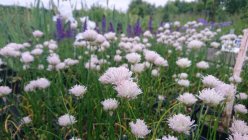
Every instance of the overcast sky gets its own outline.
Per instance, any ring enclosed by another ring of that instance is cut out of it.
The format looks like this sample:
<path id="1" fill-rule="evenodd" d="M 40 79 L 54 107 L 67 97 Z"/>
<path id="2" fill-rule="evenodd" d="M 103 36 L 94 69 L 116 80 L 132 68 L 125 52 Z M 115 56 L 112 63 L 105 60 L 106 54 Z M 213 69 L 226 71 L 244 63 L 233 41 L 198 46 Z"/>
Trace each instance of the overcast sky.
<path id="1" fill-rule="evenodd" d="M 107 0 L 74 0 L 70 0 L 72 4 L 73 5 L 78 9 L 82 8 L 81 7 L 81 1 L 82 1 L 85 6 L 86 4 L 88 8 L 89 7 L 93 5 L 93 4 L 97 4 L 101 5 L 105 7 L 107 7 Z M 115 7 L 115 9 L 123 11 L 126 11 L 128 8 L 129 3 L 133 0 L 109 0 L 109 8 L 111 8 Z M 26 6 L 30 6 L 36 0 L 0 0 L 0 4 L 7 5 L 13 5 L 13 4 L 17 5 Z M 153 4 L 155 4 L 157 6 L 161 6 L 165 5 L 168 0 L 142 0 Z M 41 0 L 46 8 L 50 7 L 49 6 L 49 1 L 51 0 Z M 55 3 L 56 5 L 58 0 L 53 0 Z M 194 1 L 192 0 L 184 0 L 187 1 Z"/>

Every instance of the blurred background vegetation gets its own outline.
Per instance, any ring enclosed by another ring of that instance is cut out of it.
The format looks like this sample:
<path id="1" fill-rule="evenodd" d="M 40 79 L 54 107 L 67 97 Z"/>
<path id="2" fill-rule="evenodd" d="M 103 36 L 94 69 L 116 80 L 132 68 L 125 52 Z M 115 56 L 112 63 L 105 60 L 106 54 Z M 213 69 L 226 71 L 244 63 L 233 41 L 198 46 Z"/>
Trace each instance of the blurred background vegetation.
<path id="1" fill-rule="evenodd" d="M 134 25 L 137 21 L 139 19 L 143 28 L 146 29 L 148 28 L 149 20 L 152 16 L 153 23 L 152 21 L 153 28 L 157 28 L 161 22 L 168 22 L 179 21 L 183 24 L 189 21 L 196 20 L 200 18 L 204 18 L 207 22 L 219 22 L 228 21 L 232 22 L 232 25 L 225 29 L 227 33 L 231 29 L 235 29 L 235 33 L 241 34 L 243 29 L 248 27 L 248 0 L 196 0 L 191 2 L 187 2 L 180 0 L 168 1 L 166 5 L 157 7 L 156 6 L 141 0 L 134 0 L 130 3 L 128 11 L 125 13 L 116 10 L 112 10 L 102 7 L 99 5 L 95 5 L 88 9 L 86 7 L 79 10 L 74 11 L 74 15 L 77 19 L 84 16 L 89 16 L 90 19 L 95 21 L 99 27 L 103 16 L 105 16 L 108 24 L 110 21 L 116 27 L 118 23 L 121 23 L 124 32 L 129 24 Z M 13 6 L 0 6 L 0 46 L 12 41 L 19 42 L 27 41 L 26 39 L 30 37 L 33 30 L 38 29 L 46 33 L 48 39 L 54 36 L 55 28 L 55 24 L 52 18 L 56 13 L 56 8 L 49 10 L 42 8 L 42 3 L 38 0 L 36 5 L 32 8 L 28 8 Z"/>

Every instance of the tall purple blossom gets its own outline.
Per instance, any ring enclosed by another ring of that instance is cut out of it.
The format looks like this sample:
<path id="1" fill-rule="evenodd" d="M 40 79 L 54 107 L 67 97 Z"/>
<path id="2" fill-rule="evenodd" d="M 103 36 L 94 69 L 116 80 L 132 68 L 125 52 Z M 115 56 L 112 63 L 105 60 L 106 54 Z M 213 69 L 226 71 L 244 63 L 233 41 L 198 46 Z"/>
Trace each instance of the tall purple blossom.
<path id="1" fill-rule="evenodd" d="M 57 40 L 60 40 L 64 38 L 65 36 L 65 34 L 63 24 L 63 20 L 61 18 L 57 18 L 56 23 L 56 36 Z"/>
<path id="2" fill-rule="evenodd" d="M 102 20 L 102 33 L 105 33 L 106 31 L 106 19 L 105 15 L 103 15 Z"/>
<path id="3" fill-rule="evenodd" d="M 127 32 L 127 36 L 130 37 L 131 37 L 133 33 L 132 32 L 132 26 L 129 24 L 128 24 L 126 32 Z"/>
<path id="4" fill-rule="evenodd" d="M 151 16 L 150 15 L 148 26 L 149 31 L 152 33 L 153 33 L 153 20 Z"/>
<path id="5" fill-rule="evenodd" d="M 136 36 L 140 36 L 142 34 L 142 30 L 140 20 L 138 19 L 134 27 L 134 35 Z"/>
<path id="6" fill-rule="evenodd" d="M 112 22 L 110 22 L 109 25 L 109 30 L 107 31 L 111 32 L 115 32 Z"/>

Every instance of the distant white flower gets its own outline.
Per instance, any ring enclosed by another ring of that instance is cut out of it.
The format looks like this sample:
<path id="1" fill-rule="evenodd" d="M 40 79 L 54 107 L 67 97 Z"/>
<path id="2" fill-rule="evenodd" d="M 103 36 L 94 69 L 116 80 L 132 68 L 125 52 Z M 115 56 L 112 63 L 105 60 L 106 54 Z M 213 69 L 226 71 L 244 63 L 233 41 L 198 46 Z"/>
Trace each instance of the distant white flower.
<path id="1" fill-rule="evenodd" d="M 131 128 L 131 132 L 138 138 L 145 138 L 145 136 L 149 134 L 151 131 L 152 130 L 149 130 L 147 126 L 144 121 L 144 120 L 137 119 L 135 124 L 135 122 L 130 122 L 129 124 Z"/>
<path id="2" fill-rule="evenodd" d="M 215 31 L 217 32 L 221 32 L 221 29 L 219 28 Z"/>
<path id="3" fill-rule="evenodd" d="M 147 61 L 145 61 L 144 64 L 146 68 L 150 68 L 151 67 L 151 63 Z"/>
<path id="4" fill-rule="evenodd" d="M 166 96 L 162 95 L 158 95 L 158 100 L 160 101 L 164 101 L 166 98 Z"/>
<path id="5" fill-rule="evenodd" d="M 50 81 L 45 78 L 40 78 L 35 81 L 36 83 L 36 88 L 40 89 L 44 89 L 49 87 L 50 85 Z"/>
<path id="6" fill-rule="evenodd" d="M 196 73 L 196 77 L 199 78 L 201 78 L 203 76 L 202 73 Z"/>
<path id="7" fill-rule="evenodd" d="M 64 60 L 64 62 L 67 66 L 71 66 L 75 65 L 79 63 L 79 60 L 71 59 L 72 58 L 68 58 Z"/>
<path id="8" fill-rule="evenodd" d="M 123 58 L 119 55 L 115 55 L 114 58 L 115 63 L 116 62 L 120 62 L 122 59 Z"/>
<path id="9" fill-rule="evenodd" d="M 112 32 L 107 32 L 109 33 L 105 33 L 104 36 L 105 36 L 107 40 L 114 40 L 116 37 L 116 33 Z"/>
<path id="10" fill-rule="evenodd" d="M 86 31 L 82 33 L 83 39 L 87 40 L 88 41 L 95 41 L 95 40 L 97 37 L 98 33 L 94 30 L 89 29 L 87 30 Z"/>
<path id="11" fill-rule="evenodd" d="M 165 59 L 161 57 L 157 57 L 154 62 L 155 65 L 160 66 L 167 67 L 168 65 L 167 59 L 166 61 Z"/>
<path id="12" fill-rule="evenodd" d="M 181 79 L 187 79 L 188 78 L 188 74 L 186 73 L 180 73 L 179 75 L 178 73 L 178 78 Z"/>
<path id="13" fill-rule="evenodd" d="M 31 47 L 31 44 L 27 42 L 26 42 L 22 44 L 24 45 L 23 46 L 26 48 Z"/>
<path id="14" fill-rule="evenodd" d="M 21 54 L 21 60 L 20 58 L 21 62 L 22 62 L 26 64 L 30 63 L 34 61 L 34 57 L 29 53 L 31 52 L 25 52 Z"/>
<path id="15" fill-rule="evenodd" d="M 169 136 L 164 136 L 163 135 L 162 140 L 177 140 L 179 139 L 173 136 L 167 135 Z"/>
<path id="16" fill-rule="evenodd" d="M 155 61 L 158 56 L 159 58 L 159 53 L 158 55 L 155 51 L 147 50 L 142 51 L 144 52 L 145 61 L 146 60 L 149 62 L 154 62 Z"/>
<path id="17" fill-rule="evenodd" d="M 83 140 L 81 138 L 73 137 L 70 139 L 68 140 Z"/>
<path id="18" fill-rule="evenodd" d="M 217 42 L 213 42 L 209 45 L 214 48 L 218 48 L 220 45 L 221 44 Z"/>
<path id="19" fill-rule="evenodd" d="M 203 102 L 204 103 L 210 106 L 218 106 L 216 105 L 220 104 L 220 102 L 224 100 L 224 98 L 221 94 L 217 92 L 213 89 L 202 89 L 204 90 L 200 91 L 200 93 L 198 97 L 198 98 L 202 100 Z"/>
<path id="20" fill-rule="evenodd" d="M 50 42 L 48 45 L 49 51 L 52 52 L 58 48 L 58 46 L 56 42 Z"/>
<path id="21" fill-rule="evenodd" d="M 67 126 L 74 124 L 76 121 L 75 117 L 71 115 L 67 114 L 63 115 L 62 116 L 58 118 L 58 123 L 59 125 L 64 127 Z"/>
<path id="22" fill-rule="evenodd" d="M 170 24 L 169 23 L 165 23 L 164 26 L 165 29 L 169 29 L 170 28 Z"/>
<path id="23" fill-rule="evenodd" d="M 159 71 L 157 69 L 153 69 L 151 72 L 151 75 L 155 77 L 159 76 Z"/>
<path id="24" fill-rule="evenodd" d="M 248 97 L 248 95 L 245 93 L 240 93 L 236 95 L 237 98 L 241 100 L 246 100 Z"/>
<path id="25" fill-rule="evenodd" d="M 190 81 L 188 80 L 182 79 L 180 79 L 177 81 L 178 85 L 186 87 L 189 87 L 190 85 Z"/>
<path id="26" fill-rule="evenodd" d="M 100 82 L 104 84 L 113 84 L 117 85 L 121 83 L 122 81 L 127 80 L 131 80 L 132 72 L 127 68 L 122 66 L 120 67 L 112 67 L 108 68 L 108 69 L 99 79 Z"/>
<path id="27" fill-rule="evenodd" d="M 126 81 L 123 81 L 118 85 L 115 87 L 115 89 L 117 92 L 118 93 L 117 96 L 128 99 L 133 99 L 137 97 L 137 96 L 143 92 L 141 90 L 135 82 L 128 80 L 124 80 Z"/>
<path id="28" fill-rule="evenodd" d="M 191 66 L 191 61 L 187 58 L 182 58 L 178 60 L 177 59 L 176 64 L 181 68 L 186 68 L 190 66 Z"/>
<path id="29" fill-rule="evenodd" d="M 239 133 L 243 135 L 247 135 L 248 133 L 248 128 L 247 123 L 241 120 L 236 120 L 234 119 L 230 128 L 228 129 L 233 133 Z"/>
<path id="30" fill-rule="evenodd" d="M 31 53 L 32 55 L 37 56 L 42 54 L 43 52 L 43 50 L 39 48 L 37 48 L 31 51 Z"/>
<path id="31" fill-rule="evenodd" d="M 10 94 L 12 92 L 12 88 L 11 90 L 8 86 L 0 86 L 0 97 L 6 95 Z"/>
<path id="32" fill-rule="evenodd" d="M 237 113 L 246 114 L 248 111 L 246 107 L 242 104 L 236 104 L 234 107 L 234 111 Z"/>
<path id="33" fill-rule="evenodd" d="M 47 61 L 50 65 L 54 65 L 54 66 L 60 63 L 61 61 L 59 57 L 59 55 L 55 54 L 51 54 L 51 55 L 47 57 Z"/>
<path id="34" fill-rule="evenodd" d="M 143 35 L 145 37 L 152 38 L 153 34 L 152 36 L 152 33 L 148 30 L 144 32 Z M 143 38 L 143 41 L 144 42 L 147 42 L 145 41 L 144 40 Z"/>
<path id="35" fill-rule="evenodd" d="M 208 69 L 209 68 L 209 64 L 208 63 L 204 61 L 201 61 L 196 64 L 197 68 L 202 69 Z"/>
<path id="36" fill-rule="evenodd" d="M 194 102 L 195 104 L 197 100 L 196 97 L 192 94 L 188 93 L 184 93 L 184 94 L 179 96 L 177 99 L 178 100 L 184 104 L 188 106 L 190 106 L 194 104 Z"/>
<path id="37" fill-rule="evenodd" d="M 174 26 L 179 27 L 180 26 L 180 22 L 179 21 L 175 21 L 174 24 Z"/>
<path id="38" fill-rule="evenodd" d="M 139 63 L 141 59 L 141 55 L 137 53 L 130 53 L 126 55 L 126 59 L 127 59 L 129 63 L 136 64 L 134 63 Z"/>
<path id="39" fill-rule="evenodd" d="M 222 83 L 221 82 L 218 78 L 217 78 L 211 75 L 207 75 L 209 76 L 204 76 L 202 79 L 202 84 L 203 82 L 204 86 L 211 88 L 213 88 Z"/>
<path id="40" fill-rule="evenodd" d="M 44 65 L 43 64 L 39 64 L 38 67 L 39 70 L 43 70 L 44 69 Z"/>
<path id="41" fill-rule="evenodd" d="M 24 117 L 21 119 L 21 124 L 27 124 L 31 123 L 32 119 L 28 116 Z"/>
<path id="42" fill-rule="evenodd" d="M 42 37 L 43 36 L 43 32 L 42 32 L 38 30 L 37 30 L 33 32 L 33 36 L 37 38 Z"/>
<path id="43" fill-rule="evenodd" d="M 106 99 L 100 103 L 103 105 L 103 109 L 106 111 L 112 111 L 116 109 L 117 109 L 119 103 L 116 99 L 108 98 L 110 99 Z"/>
<path id="44" fill-rule="evenodd" d="M 178 114 L 176 115 L 175 115 L 169 118 L 168 121 L 167 121 L 170 128 L 179 133 L 182 133 L 189 134 L 189 132 L 194 123 L 194 120 L 191 121 L 191 120 L 190 116 L 186 116 L 182 114 Z"/>
<path id="45" fill-rule="evenodd" d="M 131 70 L 135 73 L 142 73 L 145 69 L 145 65 L 142 63 L 137 63 L 133 65 L 131 65 Z"/>
<path id="46" fill-rule="evenodd" d="M 85 93 L 87 91 L 87 87 L 86 87 L 82 85 L 76 85 L 74 86 L 69 90 L 70 94 L 71 94 L 77 97 L 82 97 Z"/>
<path id="47" fill-rule="evenodd" d="M 191 49 L 200 49 L 203 45 L 204 47 L 204 43 L 201 41 L 197 40 L 193 40 L 188 43 L 188 48 Z"/>
<path id="48" fill-rule="evenodd" d="M 50 85 L 50 81 L 45 78 L 38 78 L 40 79 L 30 81 L 24 88 L 24 91 L 27 92 L 33 91 L 37 89 L 45 89 L 49 87 Z"/>

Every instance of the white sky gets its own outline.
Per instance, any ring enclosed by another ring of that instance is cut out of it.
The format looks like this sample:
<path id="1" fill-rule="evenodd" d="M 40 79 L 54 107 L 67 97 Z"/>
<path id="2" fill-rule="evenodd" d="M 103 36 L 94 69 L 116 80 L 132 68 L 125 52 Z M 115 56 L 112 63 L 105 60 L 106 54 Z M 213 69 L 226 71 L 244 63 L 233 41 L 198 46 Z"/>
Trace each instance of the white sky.
<path id="1" fill-rule="evenodd" d="M 87 7 L 91 7 L 93 4 L 97 4 L 101 5 L 105 7 L 107 7 L 107 0 L 70 0 L 72 4 L 72 5 L 76 6 L 77 9 L 80 9 L 81 7 L 81 2 L 85 5 L 87 5 Z M 115 8 L 116 9 L 122 11 L 126 11 L 128 8 L 129 3 L 133 0 L 109 0 L 109 8 L 113 9 L 114 6 Z M 0 4 L 5 5 L 17 5 L 26 6 L 31 7 L 29 6 L 37 0 L 0 0 Z M 157 6 L 161 6 L 165 5 L 168 0 L 142 0 L 148 2 Z M 49 6 L 49 1 L 51 0 L 41 0 L 46 8 L 50 7 Z M 56 5 L 57 3 L 57 1 L 62 1 L 60 0 L 53 0 Z M 184 0 L 187 1 L 194 1 L 192 0 Z"/>

